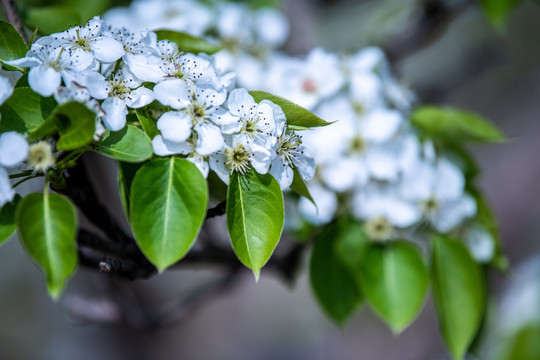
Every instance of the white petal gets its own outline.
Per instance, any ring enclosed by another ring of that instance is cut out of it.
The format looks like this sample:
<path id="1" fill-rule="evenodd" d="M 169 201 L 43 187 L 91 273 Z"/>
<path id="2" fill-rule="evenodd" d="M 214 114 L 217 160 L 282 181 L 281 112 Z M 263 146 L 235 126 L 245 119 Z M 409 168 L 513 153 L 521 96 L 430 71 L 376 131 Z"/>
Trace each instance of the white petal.
<path id="1" fill-rule="evenodd" d="M 159 66 L 163 63 L 160 59 L 154 56 L 149 56 L 146 54 L 142 54 L 134 55 L 129 53 L 124 56 L 125 61 L 128 66 L 130 70 L 139 80 L 143 81 L 147 81 L 157 83 L 163 80 L 165 75 Z"/>
<path id="2" fill-rule="evenodd" d="M 8 174 L 6 170 L 0 167 L 0 208 L 6 203 L 12 201 L 14 197 L 15 193 L 13 189 L 11 187 Z"/>
<path id="3" fill-rule="evenodd" d="M 465 239 L 468 247 L 475 260 L 482 263 L 486 263 L 492 260 L 495 253 L 495 242 L 493 238 L 489 232 L 485 229 L 479 226 L 475 226 L 469 230 Z"/>
<path id="4" fill-rule="evenodd" d="M 36 92 L 44 97 L 48 97 L 54 94 L 55 91 L 60 87 L 61 81 L 61 77 L 60 73 L 53 69 L 48 67 L 38 66 L 30 69 L 28 76 L 28 81 L 31 88 Z"/>
<path id="5" fill-rule="evenodd" d="M 191 104 L 192 102 L 191 94 L 188 87 L 184 81 L 180 79 L 174 79 L 172 80 L 168 80 L 158 83 L 153 89 L 155 97 L 159 102 L 166 106 L 170 106 L 176 109 L 181 109 L 185 108 Z"/>
<path id="6" fill-rule="evenodd" d="M 225 184 L 229 185 L 229 176 L 230 170 L 227 168 L 226 163 L 227 159 L 225 154 L 220 152 L 209 157 L 209 163 L 210 169 L 212 169 Z"/>
<path id="7" fill-rule="evenodd" d="M 131 108 L 136 109 L 140 108 L 149 104 L 155 99 L 153 91 L 145 87 L 141 86 L 130 93 L 125 99 L 126 105 Z"/>
<path id="8" fill-rule="evenodd" d="M 192 125 L 191 120 L 188 115 L 182 112 L 176 111 L 165 112 L 158 120 L 157 123 L 157 127 L 161 132 L 164 138 L 170 141 L 175 142 L 182 142 L 188 139 L 191 134 Z"/>
<path id="9" fill-rule="evenodd" d="M 388 141 L 397 131 L 403 120 L 402 114 L 394 110 L 378 109 L 369 113 L 365 116 L 364 121 L 361 126 L 363 137 L 368 141 L 376 142 L 378 143 Z"/>
<path id="10" fill-rule="evenodd" d="M 166 156 L 176 154 L 189 154 L 193 150 L 189 143 L 185 142 L 178 143 L 169 141 L 165 139 L 160 135 L 158 135 L 152 140 L 153 150 L 156 155 L 162 156 Z"/>
<path id="11" fill-rule="evenodd" d="M 333 190 L 339 192 L 344 192 L 352 189 L 356 186 L 360 186 L 366 183 L 368 176 L 366 168 L 361 160 L 352 158 L 341 158 L 321 168 L 321 176 L 325 184 L 329 186 Z"/>
<path id="12" fill-rule="evenodd" d="M 282 190 L 288 188 L 291 184 L 293 180 L 294 174 L 292 168 L 285 163 L 281 157 L 275 157 L 271 164 L 271 167 L 269 172 L 279 183 Z"/>
<path id="13" fill-rule="evenodd" d="M 228 107 L 230 112 L 234 115 L 242 117 L 246 117 L 249 113 L 250 108 L 256 104 L 253 98 L 246 89 L 241 88 L 239 89 L 235 89 L 230 92 L 228 102 Z"/>
<path id="14" fill-rule="evenodd" d="M 314 176 L 316 167 L 314 158 L 310 157 L 306 150 L 303 149 L 304 153 L 298 154 L 293 158 L 293 163 L 296 167 L 301 177 L 305 181 L 310 181 Z"/>
<path id="15" fill-rule="evenodd" d="M 462 194 L 464 189 L 465 183 L 464 175 L 459 168 L 447 159 L 441 158 L 438 162 L 436 170 L 437 170 L 437 179 L 434 185 L 435 186 L 434 191 L 437 199 L 454 199 L 460 197 Z"/>
<path id="16" fill-rule="evenodd" d="M 35 57 L 31 56 L 27 57 L 26 57 L 18 59 L 6 61 L 4 63 L 9 65 L 21 67 L 33 67 L 38 66 L 42 64 L 42 61 Z"/>
<path id="17" fill-rule="evenodd" d="M 101 106 L 105 114 L 102 118 L 102 120 L 107 128 L 113 131 L 117 131 L 122 129 L 126 123 L 126 116 L 128 112 L 125 103 L 121 100 L 117 98 L 110 98 L 105 99 Z"/>
<path id="18" fill-rule="evenodd" d="M 13 86 L 7 77 L 1 76 L 0 77 L 0 105 L 12 95 L 14 87 Z"/>
<path id="19" fill-rule="evenodd" d="M 101 100 L 107 98 L 110 90 L 110 85 L 103 75 L 95 71 L 86 71 L 82 73 L 67 72 L 63 72 L 64 82 L 67 84 L 74 82 L 81 86 L 86 87 L 90 95 L 95 98 Z"/>
<path id="20" fill-rule="evenodd" d="M 199 123 L 194 127 L 198 135 L 197 143 L 196 148 L 196 152 L 202 155 L 209 155 L 214 153 L 224 148 L 225 143 L 220 128 L 215 125 L 208 123 Z"/>
<path id="21" fill-rule="evenodd" d="M 200 172 L 203 174 L 204 178 L 207 178 L 209 170 L 209 166 L 207 161 L 205 160 L 203 156 L 193 155 L 186 159 L 196 165 Z"/>
<path id="22" fill-rule="evenodd" d="M 430 218 L 432 224 L 439 232 L 444 233 L 448 232 L 460 224 L 467 218 L 472 217 L 476 212 L 476 203 L 474 199 L 468 195 L 464 195 L 458 199 L 449 201 L 442 203 L 439 211 Z"/>
<path id="23" fill-rule="evenodd" d="M 263 174 L 267 173 L 271 163 L 272 159 L 270 151 L 266 148 L 262 146 L 256 144 L 250 143 L 247 147 L 250 152 L 252 156 L 250 158 L 250 162 L 253 167 L 258 173 Z"/>
<path id="24" fill-rule="evenodd" d="M 399 165 L 399 160 L 393 152 L 388 150 L 388 146 L 379 146 L 377 147 L 371 147 L 366 151 L 365 156 L 366 163 L 370 173 L 374 178 L 382 180 L 387 180 L 391 181 L 396 179 L 398 175 Z"/>
<path id="25" fill-rule="evenodd" d="M 299 210 L 306 219 L 306 220 L 315 225 L 320 225 L 328 223 L 332 220 L 337 209 L 338 204 L 336 194 L 315 183 L 308 184 L 308 189 L 317 206 L 314 205 L 310 200 L 303 197 L 299 199 Z"/>
<path id="26" fill-rule="evenodd" d="M 11 167 L 15 166 L 19 164 L 27 158 L 29 148 L 28 144 L 23 136 L 14 131 L 10 131 L 4 133 L 0 135 L 0 165 L 4 167 Z"/>
<path id="27" fill-rule="evenodd" d="M 97 38 L 90 43 L 90 47 L 95 57 L 99 62 L 106 63 L 111 63 L 121 58 L 125 53 L 123 46 L 120 42 L 110 37 L 103 36 Z"/>

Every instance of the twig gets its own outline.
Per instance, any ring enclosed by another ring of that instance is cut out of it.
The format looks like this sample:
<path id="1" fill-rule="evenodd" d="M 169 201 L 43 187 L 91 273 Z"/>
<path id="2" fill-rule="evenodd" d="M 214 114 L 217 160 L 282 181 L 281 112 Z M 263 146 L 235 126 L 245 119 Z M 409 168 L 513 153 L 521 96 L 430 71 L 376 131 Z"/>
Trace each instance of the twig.
<path id="1" fill-rule="evenodd" d="M 0 0 L 1 2 L 2 8 L 6 16 L 7 21 L 11 23 L 19 33 L 28 46 L 28 39 L 25 32 L 17 7 L 14 0 Z"/>

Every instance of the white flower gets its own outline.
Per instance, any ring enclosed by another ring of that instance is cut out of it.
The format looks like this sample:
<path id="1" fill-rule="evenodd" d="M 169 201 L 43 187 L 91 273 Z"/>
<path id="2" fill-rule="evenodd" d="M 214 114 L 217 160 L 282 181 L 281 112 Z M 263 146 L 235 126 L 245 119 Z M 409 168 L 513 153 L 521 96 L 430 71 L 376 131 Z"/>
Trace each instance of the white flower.
<path id="1" fill-rule="evenodd" d="M 29 148 L 28 144 L 23 136 L 13 131 L 1 133 L 0 138 L 0 208 L 7 202 L 13 200 L 15 193 L 11 186 L 8 174 L 5 168 L 8 168 L 16 166 L 23 162 L 28 157 Z"/>
<path id="2" fill-rule="evenodd" d="M 13 86 L 7 77 L 1 76 L 0 77 L 0 105 L 2 104 L 12 95 L 14 87 Z"/>
<path id="3" fill-rule="evenodd" d="M 315 225 L 321 225 L 329 223 L 333 218 L 338 206 L 338 201 L 335 193 L 325 188 L 316 182 L 307 184 L 308 189 L 316 205 L 316 206 L 308 199 L 304 197 L 301 197 L 298 205 L 300 213 L 304 216 L 306 220 Z"/>
<path id="4" fill-rule="evenodd" d="M 475 260 L 481 263 L 486 263 L 490 262 L 493 258 L 495 254 L 495 241 L 493 237 L 485 227 L 478 225 L 476 225 L 468 229 L 465 238 L 465 242 Z"/>
<path id="5" fill-rule="evenodd" d="M 95 17 L 88 21 L 84 27 L 78 26 L 63 32 L 52 34 L 50 37 L 54 39 L 56 44 L 72 51 L 73 56 L 80 57 L 84 62 L 96 60 L 102 63 L 111 63 L 121 58 L 125 53 L 123 45 L 112 37 L 104 35 L 101 30 L 103 22 L 99 17 Z"/>
<path id="6" fill-rule="evenodd" d="M 442 233 L 448 232 L 460 224 L 467 218 L 472 217 L 476 212 L 476 202 L 471 196 L 464 192 L 465 182 L 464 175 L 458 167 L 445 158 L 439 158 L 435 165 L 422 160 L 410 166 L 404 177 L 402 184 L 402 194 L 409 199 L 416 202 L 423 214 L 438 231 Z"/>
<path id="7" fill-rule="evenodd" d="M 205 178 L 208 176 L 209 168 L 208 162 L 206 157 L 196 152 L 195 147 L 193 144 L 187 141 L 179 142 L 173 142 L 166 139 L 161 136 L 163 135 L 157 135 L 152 141 L 154 153 L 160 156 L 166 156 L 175 154 L 179 154 L 188 155 L 187 160 L 195 164 L 201 172 Z"/>

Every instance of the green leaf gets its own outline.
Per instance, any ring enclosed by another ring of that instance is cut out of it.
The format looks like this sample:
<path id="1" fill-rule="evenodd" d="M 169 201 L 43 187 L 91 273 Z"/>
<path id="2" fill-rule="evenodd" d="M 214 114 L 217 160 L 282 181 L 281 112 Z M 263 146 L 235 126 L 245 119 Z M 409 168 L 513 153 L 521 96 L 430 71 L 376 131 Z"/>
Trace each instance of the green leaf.
<path id="1" fill-rule="evenodd" d="M 119 193 L 124 212 L 128 221 L 130 217 L 129 213 L 130 205 L 129 207 L 130 191 L 132 182 L 134 177 L 136 173 L 145 163 L 132 163 L 122 162 L 118 161 L 118 175 Z"/>
<path id="2" fill-rule="evenodd" d="M 205 39 L 198 37 L 185 33 L 167 30 L 157 30 L 156 33 L 159 40 L 168 40 L 177 44 L 179 49 L 184 52 L 188 52 L 197 54 L 201 52 L 209 54 L 213 54 L 221 50 L 224 47 L 211 43 Z"/>
<path id="3" fill-rule="evenodd" d="M 367 299 L 376 312 L 385 320 L 395 333 L 399 333 L 410 324 L 420 311 L 426 295 L 429 281 L 429 276 L 426 264 L 421 254 L 417 248 L 403 241 L 385 245 L 375 244 L 370 244 L 363 258 L 360 276 L 363 291 Z"/>
<path id="4" fill-rule="evenodd" d="M 315 207 L 317 207 L 317 206 L 308 189 L 304 181 L 296 168 L 294 168 L 293 171 L 294 177 L 293 175 L 293 180 L 290 186 L 290 189 L 300 195 L 305 197 L 312 202 Z"/>
<path id="5" fill-rule="evenodd" d="M 46 120 L 41 126 L 30 134 L 30 139 L 35 139 L 52 135 L 57 132 L 61 135 L 56 144 L 57 149 L 62 150 L 71 150 L 79 148 L 90 143 L 93 139 L 95 128 L 95 124 L 96 114 L 90 110 L 83 104 L 76 102 L 69 102 L 57 106 L 53 113 Z"/>
<path id="6" fill-rule="evenodd" d="M 156 122 L 152 120 L 152 119 L 148 113 L 148 112 L 142 109 L 137 109 L 136 112 L 137 117 L 144 131 L 148 136 L 151 139 L 160 134 L 160 131 L 158 130 Z"/>
<path id="7" fill-rule="evenodd" d="M 504 135 L 486 119 L 475 113 L 454 108 L 429 106 L 424 106 L 416 109 L 412 114 L 411 121 L 429 136 L 439 140 L 458 143 L 469 142 L 496 142 L 505 140 Z"/>
<path id="8" fill-rule="evenodd" d="M 288 128 L 291 130 L 306 130 L 313 127 L 327 126 L 331 123 L 324 120 L 314 114 L 308 110 L 288 100 L 263 91 L 249 91 L 249 93 L 255 100 L 258 103 L 263 100 L 269 100 L 281 107 L 287 119 Z"/>
<path id="9" fill-rule="evenodd" d="M 54 110 L 57 104 L 53 97 L 45 98 L 36 93 L 29 87 L 16 87 L 11 97 L 6 100 L 0 107 L 1 118 L 0 123 L 0 133 L 11 131 L 16 131 L 20 133 L 31 133 L 41 126 Z"/>
<path id="10" fill-rule="evenodd" d="M 337 247 L 340 238 L 344 228 L 338 223 L 334 223 L 325 229 L 321 235 L 315 241 L 310 262 L 310 278 L 311 286 L 317 300 L 324 311 L 334 322 L 340 326 L 344 325 L 361 303 L 362 297 L 356 278 L 349 266 L 343 259 Z"/>
<path id="11" fill-rule="evenodd" d="M 149 159 L 153 153 L 152 143 L 148 136 L 141 130 L 134 126 L 128 125 L 121 130 L 116 132 L 110 132 L 92 146 L 93 150 L 99 153 L 117 160 L 125 162 L 140 162 Z"/>
<path id="12" fill-rule="evenodd" d="M 227 225 L 233 248 L 238 258 L 242 263 L 253 271 L 255 278 L 259 278 L 260 270 L 270 258 L 281 237 L 284 221 L 284 204 L 282 192 L 278 183 L 269 173 L 263 175 L 251 170 L 243 175 L 236 172 L 231 173 L 227 197 Z"/>
<path id="13" fill-rule="evenodd" d="M 57 299 L 61 293 L 68 278 L 75 270 L 77 263 L 77 254 L 75 244 L 77 225 L 75 210 L 70 201 L 58 194 L 49 194 L 46 190 L 43 194 L 34 193 L 27 196 L 20 201 L 16 211 L 16 222 L 21 240 L 30 255 L 42 269 L 46 275 L 48 291 L 53 298 Z"/>
<path id="14" fill-rule="evenodd" d="M 454 359 L 463 359 L 466 351 L 478 330 L 484 315 L 486 294 L 485 283 L 480 266 L 473 259 L 463 243 L 446 237 L 438 237 L 433 240 L 432 251 L 431 272 L 433 293 L 441 330 L 445 342 Z"/>
<path id="15" fill-rule="evenodd" d="M 4 242 L 15 232 L 16 228 L 15 215 L 16 209 L 18 204 L 21 199 L 20 195 L 16 194 L 14 198 L 11 202 L 4 204 L 0 209 L 0 245 Z"/>
<path id="16" fill-rule="evenodd" d="M 507 17 L 511 10 L 517 6 L 523 0 L 480 0 L 481 5 L 484 12 L 486 14 L 493 24 L 499 26 L 503 25 Z"/>
<path id="17" fill-rule="evenodd" d="M 8 22 L 0 19 L 0 61 L 6 61 L 13 60 L 21 58 L 25 56 L 28 49 L 23 39 L 14 27 Z"/>
<path id="18" fill-rule="evenodd" d="M 540 339 L 540 324 L 538 318 L 536 323 L 530 323 L 525 325 L 513 334 L 504 338 L 504 342 L 502 347 L 497 349 L 495 360 L 538 360 L 540 352 L 540 342 L 537 340 Z"/>
<path id="19" fill-rule="evenodd" d="M 36 7 L 28 8 L 26 18 L 26 22 L 31 29 L 37 28 L 39 33 L 45 35 L 50 35 L 50 34 L 64 31 L 71 27 L 82 24 L 80 14 L 70 6 L 52 5 L 50 6 Z"/>
<path id="20" fill-rule="evenodd" d="M 205 216 L 208 197 L 206 181 L 196 166 L 187 160 L 174 157 L 155 159 L 147 163 L 138 170 L 131 185 L 130 204 L 130 210 L 131 226 L 137 242 L 145 256 L 161 271 L 181 259 L 189 250 L 194 242 L 203 223 Z"/>

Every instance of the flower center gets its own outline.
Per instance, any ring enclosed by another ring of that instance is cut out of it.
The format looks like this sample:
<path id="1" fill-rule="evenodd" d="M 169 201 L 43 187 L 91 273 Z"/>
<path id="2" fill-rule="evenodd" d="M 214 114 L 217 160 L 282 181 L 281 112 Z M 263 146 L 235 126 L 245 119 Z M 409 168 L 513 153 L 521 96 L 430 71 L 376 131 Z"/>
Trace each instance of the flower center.
<path id="1" fill-rule="evenodd" d="M 36 172 L 45 173 L 48 169 L 54 165 L 55 159 L 52 153 L 51 146 L 45 141 L 40 141 L 40 142 L 33 144 L 29 146 L 29 153 L 27 161 L 29 165 L 33 167 Z"/>
<path id="2" fill-rule="evenodd" d="M 354 153 L 362 153 L 365 148 L 366 144 L 364 140 L 359 136 L 357 134 L 352 140 L 350 144 L 350 151 Z"/>
<path id="3" fill-rule="evenodd" d="M 440 207 L 440 203 L 438 202 L 436 198 L 432 197 L 428 198 L 428 199 L 421 202 L 421 206 L 425 215 L 426 213 L 427 215 L 435 213 L 439 208 Z"/>
<path id="4" fill-rule="evenodd" d="M 365 222 L 364 229 L 367 235 L 371 240 L 376 241 L 386 241 L 392 236 L 394 229 L 393 225 L 385 218 L 380 216 Z"/>
<path id="5" fill-rule="evenodd" d="M 226 166 L 233 171 L 238 172 L 245 174 L 249 167 L 249 160 L 251 155 L 245 148 L 242 144 L 238 144 L 233 148 L 228 148 L 225 150 L 226 158 Z"/>
<path id="6" fill-rule="evenodd" d="M 124 80 L 120 78 L 114 78 L 111 82 L 110 80 L 111 88 L 109 95 L 111 97 L 116 97 L 123 100 L 128 95 L 131 93 L 132 89 L 127 86 L 127 82 Z"/>

